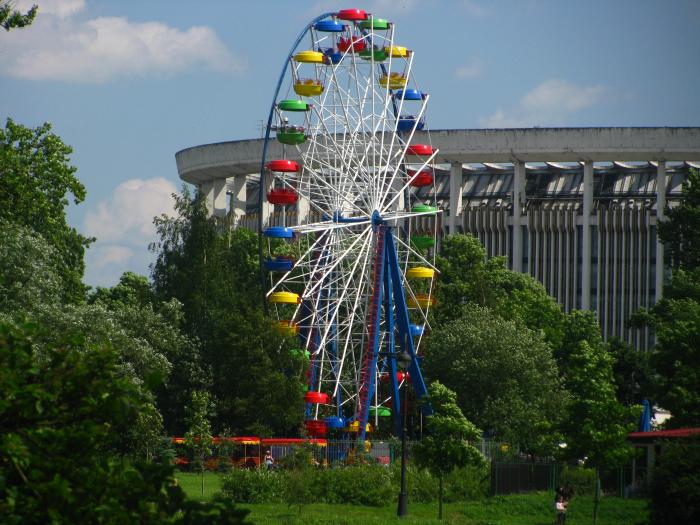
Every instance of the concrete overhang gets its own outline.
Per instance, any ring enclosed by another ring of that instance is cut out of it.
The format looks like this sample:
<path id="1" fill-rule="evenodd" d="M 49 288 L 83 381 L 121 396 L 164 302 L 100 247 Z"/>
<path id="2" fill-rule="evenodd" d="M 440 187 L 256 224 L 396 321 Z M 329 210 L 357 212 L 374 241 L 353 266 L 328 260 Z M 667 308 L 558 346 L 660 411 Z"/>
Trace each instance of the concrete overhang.
<path id="1" fill-rule="evenodd" d="M 700 161 L 700 127 L 625 127 L 599 128 L 459 129 L 430 131 L 431 144 L 440 150 L 435 159 L 437 163 L 459 162 L 464 163 L 614 161 L 662 161 L 667 160 Z M 263 139 L 252 139 L 195 146 L 176 153 L 177 168 L 181 179 L 192 184 L 197 184 L 215 179 L 260 172 Z M 267 159 L 283 158 L 282 146 L 274 140 L 270 140 Z M 424 131 L 414 136 L 413 143 L 425 142 L 428 136 Z M 295 149 L 287 148 L 287 159 L 298 160 Z"/>

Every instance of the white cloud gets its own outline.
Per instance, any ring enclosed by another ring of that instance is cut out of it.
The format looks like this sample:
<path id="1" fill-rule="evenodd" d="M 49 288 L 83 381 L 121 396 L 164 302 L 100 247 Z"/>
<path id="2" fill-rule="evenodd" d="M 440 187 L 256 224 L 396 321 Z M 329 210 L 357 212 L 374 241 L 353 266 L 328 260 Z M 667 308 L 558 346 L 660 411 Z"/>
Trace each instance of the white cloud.
<path id="1" fill-rule="evenodd" d="M 127 75 L 172 74 L 182 72 L 197 66 L 202 66 L 214 71 L 233 72 L 242 69 L 242 62 L 229 51 L 213 30 L 207 27 L 197 26 L 182 30 L 167 25 L 161 22 L 132 22 L 123 17 L 101 17 L 82 21 L 76 15 L 86 4 L 81 0 L 56 0 L 45 5 L 40 1 L 40 15 L 32 26 L 14 34 L 12 39 L 7 39 L 0 51 L 0 73 L 14 77 L 35 80 L 57 80 L 77 82 L 105 82 L 117 76 Z"/>
<path id="2" fill-rule="evenodd" d="M 116 245 L 106 245 L 102 246 L 96 246 L 90 262 L 92 267 L 99 269 L 109 265 L 122 265 L 130 260 L 134 253 L 132 249 L 128 247 Z"/>
<path id="3" fill-rule="evenodd" d="M 458 78 L 477 78 L 483 75 L 483 68 L 482 61 L 477 57 L 472 57 L 468 63 L 462 66 L 458 66 L 455 70 L 455 76 Z"/>
<path id="4" fill-rule="evenodd" d="M 593 106 L 603 101 L 608 91 L 606 87 L 601 85 L 580 86 L 560 79 L 549 79 L 544 82 L 523 96 L 515 108 L 507 113 L 501 107 L 490 116 L 479 118 L 480 126 L 491 128 L 518 127 L 529 127 L 539 125 L 567 125 L 572 115 L 579 111 Z"/>
<path id="5" fill-rule="evenodd" d="M 144 273 L 152 259 L 147 250 L 148 244 L 155 240 L 155 228 L 153 218 L 162 214 L 174 215 L 174 201 L 171 195 L 177 191 L 174 184 L 163 178 L 131 179 L 116 187 L 109 199 L 100 202 L 92 209 L 86 212 L 82 231 L 89 236 L 95 236 L 97 240 L 88 251 L 86 257 L 86 282 L 93 285 L 109 286 L 115 283 L 123 272 L 128 270 Z"/>
<path id="6" fill-rule="evenodd" d="M 115 188 L 109 200 L 98 203 L 97 209 L 86 212 L 84 228 L 85 233 L 90 236 L 96 236 L 98 240 L 111 242 L 120 241 L 125 242 L 129 239 L 144 239 L 152 237 L 155 232 L 153 217 L 163 213 L 172 214 L 174 202 L 172 196 L 177 190 L 173 183 L 161 177 L 150 179 L 131 179 L 124 182 Z"/>

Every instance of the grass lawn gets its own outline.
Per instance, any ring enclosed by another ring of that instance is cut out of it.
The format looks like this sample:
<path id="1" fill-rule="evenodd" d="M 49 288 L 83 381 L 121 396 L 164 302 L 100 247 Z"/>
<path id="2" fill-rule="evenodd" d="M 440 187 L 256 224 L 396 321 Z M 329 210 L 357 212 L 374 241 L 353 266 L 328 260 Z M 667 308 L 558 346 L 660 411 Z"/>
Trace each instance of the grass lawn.
<path id="1" fill-rule="evenodd" d="M 205 471 L 204 476 L 204 492 L 202 495 L 201 484 L 201 478 L 199 473 L 189 472 L 184 472 L 176 471 L 175 477 L 182 488 L 189 498 L 201 501 L 209 501 L 216 493 L 220 491 L 221 485 L 219 476 L 217 473 Z"/>
<path id="2" fill-rule="evenodd" d="M 274 524 L 343 525 L 362 525 L 398 522 L 410 524 L 498 525 L 550 525 L 554 523 L 553 495 L 548 493 L 502 496 L 469 502 L 445 504 L 443 521 L 437 520 L 437 504 L 409 504 L 409 516 L 401 521 L 396 516 L 396 504 L 376 508 L 347 505 L 333 505 L 315 504 L 299 507 L 280 504 L 240 504 L 251 511 L 248 519 L 257 525 Z M 644 523 L 647 516 L 645 500 L 625 500 L 610 497 L 602 500 L 597 525 L 635 525 Z M 592 497 L 575 497 L 569 507 L 567 525 L 588 525 L 592 523 Z"/>
<path id="3" fill-rule="evenodd" d="M 409 503 L 409 516 L 400 523 L 410 524 L 475 525 L 552 525 L 554 521 L 553 493 L 533 493 L 522 495 L 499 496 L 476 501 L 445 504 L 443 521 L 437 520 L 437 504 Z M 248 520 L 258 525 L 274 524 L 335 525 L 377 525 L 400 521 L 396 517 L 396 502 L 392 501 L 383 507 L 368 507 L 348 505 L 311 504 L 300 507 L 283 504 L 238 504 L 251 511 Z M 648 515 L 645 500 L 625 500 L 608 496 L 601 501 L 597 525 L 637 525 L 645 523 Z M 220 489 L 220 479 L 217 473 L 204 472 L 204 493 L 202 497 L 199 473 L 177 472 L 176 477 L 180 485 L 190 498 L 202 501 L 210 500 Z M 567 525 L 590 525 L 592 520 L 593 497 L 575 496 L 569 505 Z"/>

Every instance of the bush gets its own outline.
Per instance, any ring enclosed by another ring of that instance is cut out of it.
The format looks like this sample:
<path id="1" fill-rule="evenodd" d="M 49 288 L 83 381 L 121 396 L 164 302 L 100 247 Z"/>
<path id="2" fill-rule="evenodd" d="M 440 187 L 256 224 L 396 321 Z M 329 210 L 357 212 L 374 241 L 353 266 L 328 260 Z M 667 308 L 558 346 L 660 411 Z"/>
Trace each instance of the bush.
<path id="1" fill-rule="evenodd" d="M 332 468 L 305 467 L 293 470 L 233 470 L 222 478 L 222 491 L 226 496 L 239 503 L 278 503 L 285 502 L 290 504 L 313 503 L 348 504 L 366 506 L 382 506 L 396 496 L 400 489 L 400 465 L 389 467 L 368 464 L 363 465 L 340 466 Z M 445 478 L 445 501 L 450 502 L 485 497 L 488 486 L 488 469 L 476 467 L 466 467 L 455 471 Z M 409 465 L 407 475 L 409 497 L 410 501 L 425 503 L 438 501 L 438 480 L 427 471 Z"/>
<path id="2" fill-rule="evenodd" d="M 575 467 L 565 466 L 560 474 L 559 485 L 567 485 L 573 488 L 575 495 L 590 495 L 594 494 L 595 490 L 596 470 L 591 468 Z"/>
<path id="3" fill-rule="evenodd" d="M 687 440 L 689 441 L 664 444 L 653 473 L 650 507 L 653 525 L 683 525 L 700 523 L 700 439 Z"/>
<path id="4" fill-rule="evenodd" d="M 486 497 L 488 493 L 490 485 L 490 467 L 485 463 L 481 466 L 469 466 L 454 470 L 445 480 L 445 485 L 444 502 L 450 502 L 463 501 L 480 499 Z"/>
<path id="5" fill-rule="evenodd" d="M 280 503 L 285 501 L 285 493 L 288 481 L 289 473 L 285 471 L 269 471 L 265 469 L 234 469 L 222 477 L 222 492 L 234 502 L 247 503 Z"/>

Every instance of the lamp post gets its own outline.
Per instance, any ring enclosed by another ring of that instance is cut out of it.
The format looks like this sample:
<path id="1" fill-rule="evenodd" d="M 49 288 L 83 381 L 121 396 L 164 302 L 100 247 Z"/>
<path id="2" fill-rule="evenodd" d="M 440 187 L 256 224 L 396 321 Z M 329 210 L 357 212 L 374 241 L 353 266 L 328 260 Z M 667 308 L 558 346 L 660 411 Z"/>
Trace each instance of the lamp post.
<path id="1" fill-rule="evenodd" d="M 401 440 L 401 480 L 397 514 L 399 518 L 405 517 L 407 513 L 406 471 L 406 465 L 407 455 L 406 446 L 407 424 L 407 385 L 404 385 L 404 392 L 402 404 L 403 412 L 403 426 Z M 397 365 L 403 372 L 408 368 L 412 361 L 411 357 L 405 350 L 397 355 Z"/>

